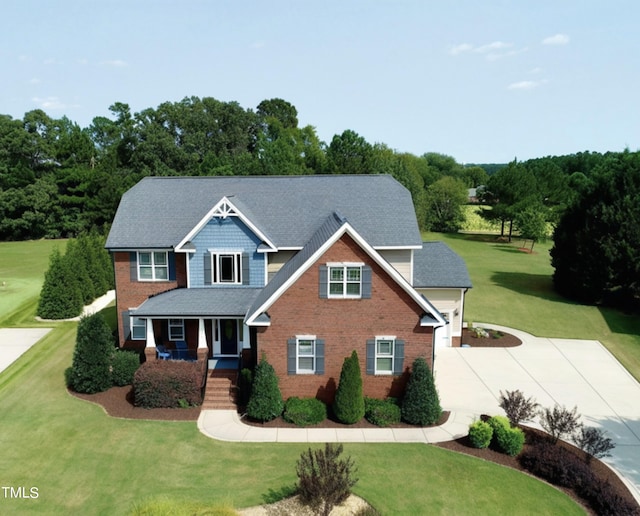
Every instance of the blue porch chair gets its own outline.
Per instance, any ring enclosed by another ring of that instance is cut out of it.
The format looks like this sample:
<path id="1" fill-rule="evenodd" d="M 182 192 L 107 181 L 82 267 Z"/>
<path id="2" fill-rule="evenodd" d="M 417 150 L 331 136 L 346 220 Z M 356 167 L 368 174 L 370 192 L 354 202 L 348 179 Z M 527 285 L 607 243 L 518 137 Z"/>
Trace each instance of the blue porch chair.
<path id="1" fill-rule="evenodd" d="M 182 360 L 186 360 L 189 358 L 188 351 L 188 347 L 185 341 L 175 341 L 175 349 L 176 347 L 175 354 L 175 358 Z"/>
<path id="2" fill-rule="evenodd" d="M 167 360 L 171 358 L 171 352 L 167 350 L 165 346 L 162 344 L 158 344 L 160 345 L 156 345 L 157 356 L 158 358 L 163 360 Z"/>

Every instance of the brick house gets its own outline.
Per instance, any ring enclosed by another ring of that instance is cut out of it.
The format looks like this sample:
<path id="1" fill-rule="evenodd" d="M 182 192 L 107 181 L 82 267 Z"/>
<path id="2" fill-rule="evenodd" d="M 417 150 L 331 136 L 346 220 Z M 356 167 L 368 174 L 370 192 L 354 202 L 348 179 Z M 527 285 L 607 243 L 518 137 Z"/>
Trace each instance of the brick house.
<path id="1" fill-rule="evenodd" d="M 389 175 L 335 176 L 233 177 L 147 177 L 123 195 L 106 244 L 114 260 L 120 347 L 143 349 L 147 360 L 159 358 L 188 358 L 206 361 L 209 368 L 249 365 L 264 355 L 277 372 L 283 396 L 315 396 L 327 402 L 332 401 L 344 358 L 355 349 L 360 357 L 364 394 L 376 397 L 401 395 L 411 363 L 420 355 L 432 365 L 435 347 L 460 345 L 465 292 L 471 285 L 464 261 L 441 242 L 422 243 L 409 191 Z"/>

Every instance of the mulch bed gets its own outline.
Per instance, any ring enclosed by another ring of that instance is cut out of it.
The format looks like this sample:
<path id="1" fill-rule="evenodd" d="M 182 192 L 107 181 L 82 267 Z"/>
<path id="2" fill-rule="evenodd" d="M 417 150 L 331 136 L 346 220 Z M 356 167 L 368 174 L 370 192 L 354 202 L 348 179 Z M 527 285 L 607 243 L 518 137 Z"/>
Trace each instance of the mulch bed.
<path id="1" fill-rule="evenodd" d="M 200 413 L 200 407 L 161 409 L 146 409 L 134 406 L 132 386 L 114 387 L 104 392 L 90 395 L 68 391 L 73 396 L 102 406 L 106 413 L 113 417 L 131 419 L 177 421 L 196 421 Z M 472 446 L 466 436 L 460 439 L 434 444 L 439 447 L 473 456 L 521 471 L 525 471 L 516 458 L 490 449 L 477 449 Z M 477 337 L 471 332 L 464 328 L 461 342 L 474 347 L 513 347 L 521 345 L 521 340 L 512 335 L 503 333 L 485 338 Z M 613 489 L 621 496 L 635 502 L 628 489 L 615 473 L 599 460 L 593 459 L 590 464 L 593 472 L 603 479 L 609 481 Z M 332 419 L 328 419 L 321 423 L 306 428 L 379 428 L 364 419 L 354 425 L 345 425 Z M 294 424 L 285 421 L 280 417 L 271 421 L 262 423 L 244 419 L 246 424 L 268 428 L 278 427 L 283 428 L 297 428 Z M 542 432 L 526 427 L 522 427 L 527 437 L 527 443 L 540 439 Z M 579 455 L 584 456 L 584 452 L 567 443 L 560 441 L 558 445 L 566 446 Z M 443 424 L 449 418 L 449 412 L 445 412 L 436 426 Z M 583 505 L 582 501 L 570 490 L 562 489 L 570 496 Z M 393 428 L 413 427 L 403 422 L 390 427 Z M 591 510 L 585 507 L 588 514 L 594 514 Z M 525 444 L 526 449 L 531 444 Z"/>

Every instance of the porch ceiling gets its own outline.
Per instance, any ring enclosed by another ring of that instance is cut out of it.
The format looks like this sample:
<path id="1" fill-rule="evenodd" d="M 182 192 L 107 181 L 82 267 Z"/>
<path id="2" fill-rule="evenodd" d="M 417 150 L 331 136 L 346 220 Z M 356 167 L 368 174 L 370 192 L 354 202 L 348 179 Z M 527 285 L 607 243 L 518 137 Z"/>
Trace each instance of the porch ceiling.
<path id="1" fill-rule="evenodd" d="M 219 288 L 201 288 L 193 289 L 181 288 L 162 293 L 148 299 L 131 313 L 137 317 L 169 317 L 174 318 L 197 317 L 243 317 L 254 300 L 262 289 L 258 288 L 237 287 L 229 288 Z"/>

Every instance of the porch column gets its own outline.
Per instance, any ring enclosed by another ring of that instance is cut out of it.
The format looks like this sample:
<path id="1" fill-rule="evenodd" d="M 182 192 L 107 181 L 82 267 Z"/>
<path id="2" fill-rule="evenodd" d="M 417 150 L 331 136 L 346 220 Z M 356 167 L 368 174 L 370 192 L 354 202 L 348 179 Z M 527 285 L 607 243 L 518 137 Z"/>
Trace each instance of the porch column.
<path id="1" fill-rule="evenodd" d="M 152 360 L 156 360 L 156 348 L 155 337 L 153 327 L 153 320 L 150 318 L 146 318 L 146 344 L 144 352 L 147 361 Z"/>
<path id="2" fill-rule="evenodd" d="M 208 356 L 208 349 L 206 337 L 205 326 L 205 322 L 204 318 L 199 318 L 198 341 L 198 345 L 197 354 L 198 360 L 207 360 Z"/>

